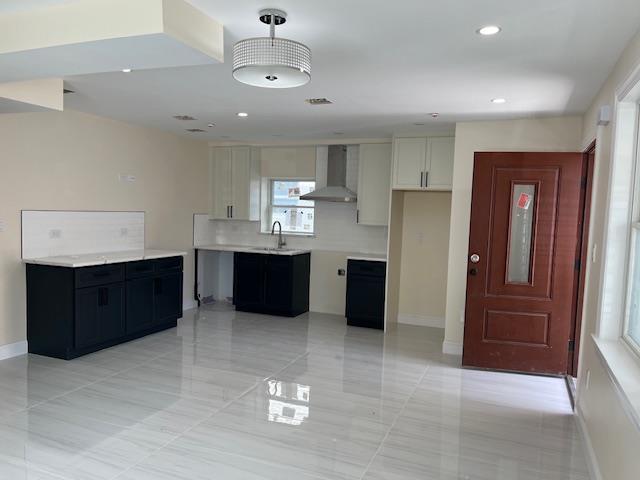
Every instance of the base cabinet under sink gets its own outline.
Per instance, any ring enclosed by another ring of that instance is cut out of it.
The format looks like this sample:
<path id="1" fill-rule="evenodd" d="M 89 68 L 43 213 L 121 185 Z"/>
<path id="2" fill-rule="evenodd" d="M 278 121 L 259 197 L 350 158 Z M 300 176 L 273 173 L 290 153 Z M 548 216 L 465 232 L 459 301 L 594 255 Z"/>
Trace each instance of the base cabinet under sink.
<path id="1" fill-rule="evenodd" d="M 237 252 L 234 256 L 234 302 L 237 311 L 242 311 L 287 316 L 296 316 L 309 311 L 310 254 L 288 255 L 277 255 Z"/>

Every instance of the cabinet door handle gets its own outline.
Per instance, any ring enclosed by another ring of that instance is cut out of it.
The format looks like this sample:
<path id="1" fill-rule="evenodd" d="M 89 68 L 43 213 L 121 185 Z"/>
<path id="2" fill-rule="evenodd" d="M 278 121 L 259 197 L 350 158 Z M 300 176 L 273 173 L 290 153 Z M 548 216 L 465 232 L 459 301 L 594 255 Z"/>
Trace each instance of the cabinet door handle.
<path id="1" fill-rule="evenodd" d="M 230 218 L 233 218 L 233 206 L 234 205 L 230 206 Z"/>
<path id="2" fill-rule="evenodd" d="M 159 295 L 162 294 L 162 280 L 161 278 L 158 278 L 154 279 L 154 293 L 155 295 Z"/>
<path id="3" fill-rule="evenodd" d="M 230 218 L 230 206 L 227 206 L 227 218 Z"/>
<path id="4" fill-rule="evenodd" d="M 109 295 L 108 288 L 100 288 L 98 291 L 98 306 L 104 306 L 108 305 L 109 301 Z"/>
<path id="5" fill-rule="evenodd" d="M 423 188 L 423 182 L 424 172 L 421 171 L 420 174 L 420 188 Z"/>
<path id="6" fill-rule="evenodd" d="M 428 177 L 429 173 L 428 171 L 424 173 L 424 188 L 428 188 Z"/>
<path id="7" fill-rule="evenodd" d="M 359 223 L 359 208 L 356 212 L 356 223 Z"/>

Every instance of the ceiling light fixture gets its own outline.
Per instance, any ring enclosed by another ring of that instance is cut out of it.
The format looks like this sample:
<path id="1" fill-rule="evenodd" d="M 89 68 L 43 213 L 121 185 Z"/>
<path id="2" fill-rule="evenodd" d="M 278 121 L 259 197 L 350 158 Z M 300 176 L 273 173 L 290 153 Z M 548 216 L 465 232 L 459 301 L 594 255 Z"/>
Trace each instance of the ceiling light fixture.
<path id="1" fill-rule="evenodd" d="M 240 82 L 257 87 L 270 88 L 288 88 L 301 86 L 309 82 L 311 75 L 311 50 L 303 44 L 292 40 L 275 37 L 275 27 L 284 24 L 287 16 L 284 11 L 275 9 L 266 9 L 259 12 L 259 21 L 270 26 L 270 36 L 241 40 L 233 46 L 233 77 Z"/>
<path id="2" fill-rule="evenodd" d="M 206 126 L 208 126 L 208 128 L 212 128 L 216 126 L 215 125 L 214 123 L 210 123 Z"/>
<path id="3" fill-rule="evenodd" d="M 495 98 L 491 100 L 492 103 L 497 104 L 504 104 L 506 103 L 506 99 L 504 98 Z"/>
<path id="4" fill-rule="evenodd" d="M 494 25 L 487 25 L 477 30 L 477 34 L 484 36 L 492 36 L 497 34 L 501 32 L 501 27 Z"/>
<path id="5" fill-rule="evenodd" d="M 248 117 L 248 113 L 244 112 L 239 112 L 238 111 L 237 116 L 243 118 Z"/>
<path id="6" fill-rule="evenodd" d="M 131 73 L 132 71 L 132 69 L 130 68 L 129 68 L 122 69 L 122 72 L 125 73 Z"/>

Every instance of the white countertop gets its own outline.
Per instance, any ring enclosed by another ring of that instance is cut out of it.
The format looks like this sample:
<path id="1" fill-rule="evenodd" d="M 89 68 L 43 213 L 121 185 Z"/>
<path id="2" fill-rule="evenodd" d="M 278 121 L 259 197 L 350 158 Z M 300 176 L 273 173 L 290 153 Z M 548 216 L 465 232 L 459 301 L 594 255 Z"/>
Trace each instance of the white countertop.
<path id="1" fill-rule="evenodd" d="M 308 249 L 297 249 L 289 248 L 277 249 L 274 247 L 264 247 L 240 245 L 222 244 L 211 244 L 209 245 L 196 246 L 195 248 L 200 250 L 237 252 L 265 254 L 276 255 L 291 256 L 309 253 L 312 251 Z"/>
<path id="2" fill-rule="evenodd" d="M 355 254 L 347 256 L 348 261 L 349 260 L 374 261 L 381 262 L 387 262 L 387 256 L 380 254 Z"/>
<path id="3" fill-rule="evenodd" d="M 181 256 L 186 256 L 187 252 L 182 251 L 145 249 L 143 250 L 138 250 L 114 252 L 107 252 L 90 254 L 57 256 L 45 257 L 30 259 L 23 259 L 23 263 L 76 268 L 101 265 L 154 259 Z"/>

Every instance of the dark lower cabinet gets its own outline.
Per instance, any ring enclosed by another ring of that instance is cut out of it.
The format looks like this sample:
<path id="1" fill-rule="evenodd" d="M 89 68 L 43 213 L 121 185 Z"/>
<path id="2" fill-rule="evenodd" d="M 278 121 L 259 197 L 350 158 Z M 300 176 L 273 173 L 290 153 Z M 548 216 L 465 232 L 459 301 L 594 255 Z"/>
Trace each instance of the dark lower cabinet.
<path id="1" fill-rule="evenodd" d="M 380 329 L 384 329 L 385 291 L 386 263 L 370 261 L 349 259 L 347 273 L 346 314 L 348 325 Z"/>
<path id="2" fill-rule="evenodd" d="M 182 314 L 183 257 L 80 268 L 69 268 L 27 264 L 27 333 L 29 352 L 58 358 L 69 359 L 168 328 L 174 327 Z"/>
<path id="3" fill-rule="evenodd" d="M 75 317 L 84 319 L 80 322 L 75 322 L 75 347 L 79 349 L 109 341 L 124 336 L 125 332 L 124 289 L 122 284 L 113 284 L 107 286 L 78 289 L 76 293 L 75 312 Z"/>
<path id="4" fill-rule="evenodd" d="M 310 254 L 290 255 L 278 255 L 243 253 L 236 253 L 234 257 L 234 301 L 236 310 L 286 316 L 296 316 L 309 311 L 309 305 Z"/>

